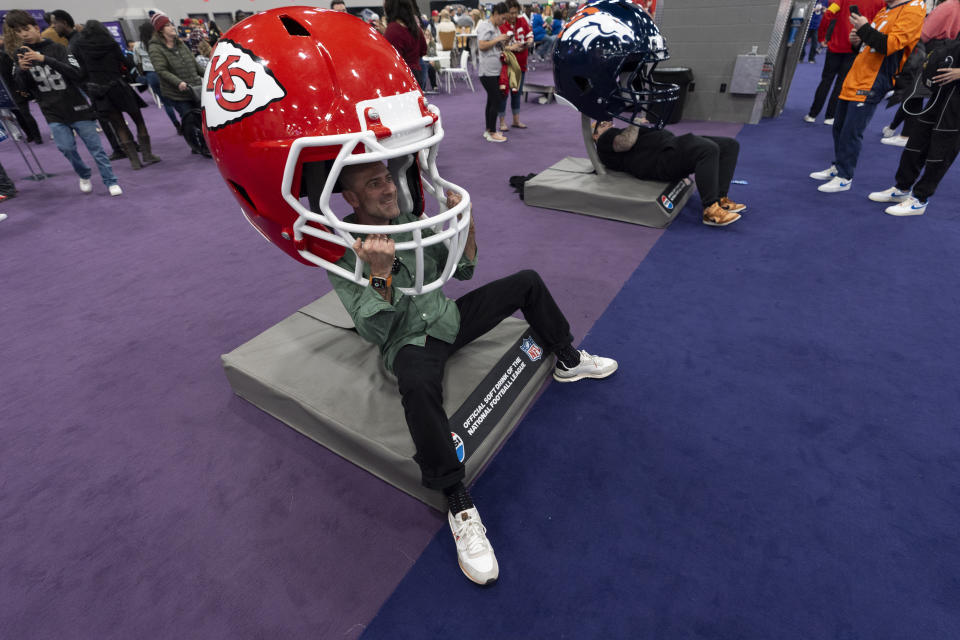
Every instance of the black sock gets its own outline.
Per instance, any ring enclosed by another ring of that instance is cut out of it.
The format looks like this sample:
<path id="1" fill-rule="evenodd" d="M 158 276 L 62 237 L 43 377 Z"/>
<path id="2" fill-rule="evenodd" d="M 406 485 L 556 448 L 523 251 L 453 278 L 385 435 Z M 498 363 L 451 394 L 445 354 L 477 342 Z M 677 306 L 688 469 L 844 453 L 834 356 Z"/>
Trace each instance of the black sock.
<path id="1" fill-rule="evenodd" d="M 461 481 L 456 484 L 443 490 L 448 502 L 448 506 L 450 513 L 455 515 L 460 512 L 474 507 L 471 496 Z"/>
<path id="2" fill-rule="evenodd" d="M 578 350 L 574 349 L 572 345 L 568 344 L 558 350 L 556 354 L 558 359 L 558 365 L 565 369 L 569 369 L 577 366 L 580 362 L 580 354 Z"/>

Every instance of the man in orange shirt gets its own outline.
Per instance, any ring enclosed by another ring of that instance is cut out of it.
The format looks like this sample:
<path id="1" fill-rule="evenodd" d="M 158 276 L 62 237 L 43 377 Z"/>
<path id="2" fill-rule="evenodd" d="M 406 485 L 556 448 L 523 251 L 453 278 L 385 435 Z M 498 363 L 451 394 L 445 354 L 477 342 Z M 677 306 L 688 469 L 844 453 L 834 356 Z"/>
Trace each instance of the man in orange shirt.
<path id="1" fill-rule="evenodd" d="M 834 149 L 834 161 L 830 168 L 809 174 L 812 179 L 827 181 L 817 189 L 822 192 L 831 193 L 849 190 L 862 146 L 863 132 L 886 93 L 893 88 L 893 78 L 900 70 L 919 40 L 926 11 L 923 0 L 886 0 L 886 8 L 878 12 L 871 23 L 858 12 L 851 11 L 849 21 L 853 28 L 850 33 L 851 43 L 859 52 L 844 82 L 840 95 L 833 127 Z"/>

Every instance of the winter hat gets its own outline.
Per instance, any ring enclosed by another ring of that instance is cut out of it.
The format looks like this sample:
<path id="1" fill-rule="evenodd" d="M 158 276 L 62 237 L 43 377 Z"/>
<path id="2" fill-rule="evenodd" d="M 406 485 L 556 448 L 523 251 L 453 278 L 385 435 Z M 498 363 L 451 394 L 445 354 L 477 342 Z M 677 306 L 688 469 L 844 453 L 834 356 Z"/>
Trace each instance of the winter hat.
<path id="1" fill-rule="evenodd" d="M 171 21 L 168 16 L 161 13 L 155 13 L 150 19 L 155 31 L 160 32 L 168 23 L 169 25 Z"/>

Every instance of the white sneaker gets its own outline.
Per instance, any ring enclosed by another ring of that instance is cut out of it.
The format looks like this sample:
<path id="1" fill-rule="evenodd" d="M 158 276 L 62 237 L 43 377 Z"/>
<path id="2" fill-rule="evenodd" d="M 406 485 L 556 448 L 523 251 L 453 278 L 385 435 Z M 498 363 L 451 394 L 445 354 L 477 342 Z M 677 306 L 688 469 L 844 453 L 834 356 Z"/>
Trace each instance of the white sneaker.
<path id="1" fill-rule="evenodd" d="M 884 126 L 882 130 L 882 138 L 889 138 L 896 135 L 896 130 L 891 128 L 888 126 Z"/>
<path id="2" fill-rule="evenodd" d="M 828 118 L 824 120 L 823 124 L 825 125 L 832 126 L 834 123 L 834 118 Z"/>
<path id="3" fill-rule="evenodd" d="M 816 180 L 830 180 L 837 176 L 837 170 L 835 165 L 832 165 L 827 169 L 809 174 L 810 177 Z"/>
<path id="4" fill-rule="evenodd" d="M 483 525 L 477 509 L 474 507 L 460 512 L 455 515 L 448 510 L 448 522 L 456 544 L 459 565 L 464 574 L 473 582 L 482 585 L 491 584 L 497 580 L 499 575 L 498 563 L 491 545 L 486 536 L 486 529 Z"/>
<path id="5" fill-rule="evenodd" d="M 558 361 L 553 374 L 554 379 L 560 382 L 572 382 L 587 378 L 602 379 L 614 373 L 618 367 L 618 363 L 612 359 L 592 355 L 580 349 L 580 363 L 573 368 L 567 369 Z"/>
<path id="6" fill-rule="evenodd" d="M 122 190 L 120 186 L 115 184 L 108 187 L 109 194 L 112 196 L 119 196 L 123 194 Z"/>
<path id="7" fill-rule="evenodd" d="M 8 218 L 7 214 L 1 213 L 0 214 L 0 222 L 1 222 Z"/>
<path id="8" fill-rule="evenodd" d="M 908 141 L 907 137 L 895 135 L 895 136 L 888 137 L 881 139 L 881 143 L 888 145 L 899 147 L 905 147 Z"/>
<path id="9" fill-rule="evenodd" d="M 80 178 L 79 181 L 79 187 L 82 193 L 88 193 L 92 192 L 92 184 L 90 179 L 86 179 Z"/>
<path id="10" fill-rule="evenodd" d="M 811 116 L 808 114 L 803 117 L 804 122 L 810 123 L 814 123 L 816 122 L 816 118 Z"/>
<path id="11" fill-rule="evenodd" d="M 885 211 L 887 214 L 897 216 L 914 216 L 924 214 L 927 206 L 927 202 L 920 202 L 918 199 L 911 195 L 898 204 L 888 207 Z"/>
<path id="12" fill-rule="evenodd" d="M 852 180 L 847 180 L 837 176 L 828 182 L 819 186 L 818 191 L 829 193 L 835 193 L 849 190 L 852 184 Z"/>
<path id="13" fill-rule="evenodd" d="M 498 132 L 497 133 L 493 133 L 485 131 L 483 136 L 487 141 L 497 143 L 502 143 L 507 141 L 507 138 Z M 494 135 L 499 136 L 494 138 Z"/>
<path id="14" fill-rule="evenodd" d="M 870 193 L 868 197 L 871 201 L 885 203 L 889 202 L 900 203 L 907 199 L 910 195 L 910 191 L 900 191 L 895 186 L 886 190 Z"/>

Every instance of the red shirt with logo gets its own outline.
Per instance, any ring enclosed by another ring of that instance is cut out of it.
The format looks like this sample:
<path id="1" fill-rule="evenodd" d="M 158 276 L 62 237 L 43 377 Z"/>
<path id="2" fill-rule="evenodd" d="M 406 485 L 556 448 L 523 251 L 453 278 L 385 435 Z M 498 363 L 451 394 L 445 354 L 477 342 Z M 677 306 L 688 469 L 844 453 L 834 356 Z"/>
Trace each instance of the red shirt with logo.
<path id="1" fill-rule="evenodd" d="M 526 45 L 533 40 L 532 28 L 526 18 L 522 15 L 519 15 L 515 24 L 510 23 L 509 20 L 505 20 L 499 27 L 501 33 L 505 34 L 513 31 L 513 39 L 503 45 L 518 43 Z M 514 53 L 518 63 L 522 72 L 526 72 L 527 68 L 527 63 L 529 50 L 525 48 Z"/>

